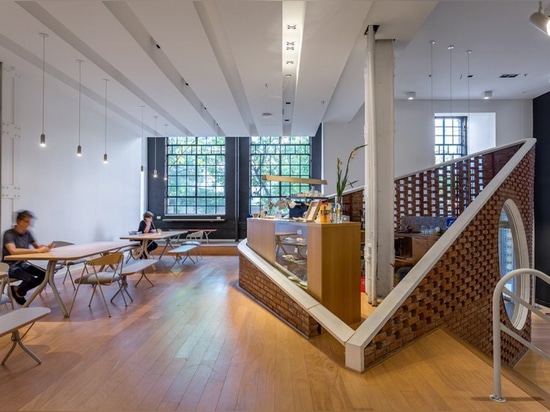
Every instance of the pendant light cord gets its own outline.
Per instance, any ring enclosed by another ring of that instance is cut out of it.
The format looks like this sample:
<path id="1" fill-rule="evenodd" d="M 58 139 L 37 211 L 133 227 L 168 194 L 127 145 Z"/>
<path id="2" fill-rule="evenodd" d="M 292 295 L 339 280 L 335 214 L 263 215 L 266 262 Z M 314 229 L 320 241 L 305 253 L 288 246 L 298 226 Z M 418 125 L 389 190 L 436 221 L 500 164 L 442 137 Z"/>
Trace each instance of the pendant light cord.
<path id="1" fill-rule="evenodd" d="M 79 86 L 78 91 L 79 95 L 78 102 L 78 146 L 82 145 L 81 144 L 81 72 L 82 60 L 78 60 L 79 66 Z"/>
<path id="2" fill-rule="evenodd" d="M 454 46 L 455 45 L 452 45 L 448 46 L 449 53 L 450 69 L 449 73 L 450 99 L 450 116 L 453 116 L 453 88 L 452 86 L 453 74 L 452 70 L 453 66 L 452 67 L 453 62 L 452 57 Z"/>
<path id="3" fill-rule="evenodd" d="M 155 120 L 154 125 L 155 126 L 154 133 L 155 138 L 154 139 L 154 156 L 155 162 L 154 173 L 154 177 L 158 176 L 157 175 L 157 116 L 154 116 Z"/>
<path id="4" fill-rule="evenodd" d="M 430 85 L 431 101 L 432 119 L 435 115 L 434 110 L 434 92 L 433 65 L 433 48 L 435 44 L 435 40 L 431 40 L 430 43 Z"/>
<path id="5" fill-rule="evenodd" d="M 44 134 L 45 126 L 45 42 L 46 34 L 42 34 L 43 40 L 43 49 L 42 70 L 42 134 Z"/>
<path id="6" fill-rule="evenodd" d="M 104 125 L 105 137 L 104 135 L 105 143 L 105 154 L 107 154 L 107 84 L 109 80 L 108 79 L 104 79 L 105 83 L 105 96 L 104 109 L 105 113 L 104 120 L 105 124 Z"/>

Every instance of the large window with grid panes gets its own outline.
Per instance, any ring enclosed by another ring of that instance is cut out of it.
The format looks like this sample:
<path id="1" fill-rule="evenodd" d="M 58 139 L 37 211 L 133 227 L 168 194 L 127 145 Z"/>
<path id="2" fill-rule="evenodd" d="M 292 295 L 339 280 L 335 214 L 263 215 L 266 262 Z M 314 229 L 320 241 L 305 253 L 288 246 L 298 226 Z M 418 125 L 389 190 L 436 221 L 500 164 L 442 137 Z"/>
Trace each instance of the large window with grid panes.
<path id="1" fill-rule="evenodd" d="M 434 118 L 435 130 L 435 164 L 443 163 L 467 155 L 467 116 L 437 116 Z"/>
<path id="2" fill-rule="evenodd" d="M 249 196 L 250 214 L 264 210 L 269 211 L 280 206 L 281 200 L 292 197 L 296 193 L 309 191 L 309 186 L 305 184 L 264 180 L 262 175 L 273 175 L 302 178 L 311 178 L 311 138 L 307 136 L 293 136 L 291 137 L 250 137 L 250 192 Z"/>
<path id="3" fill-rule="evenodd" d="M 207 215 L 223 215 L 226 211 L 226 142 L 225 137 L 167 137 L 166 142 L 166 187 L 165 212 L 166 216 Z"/>

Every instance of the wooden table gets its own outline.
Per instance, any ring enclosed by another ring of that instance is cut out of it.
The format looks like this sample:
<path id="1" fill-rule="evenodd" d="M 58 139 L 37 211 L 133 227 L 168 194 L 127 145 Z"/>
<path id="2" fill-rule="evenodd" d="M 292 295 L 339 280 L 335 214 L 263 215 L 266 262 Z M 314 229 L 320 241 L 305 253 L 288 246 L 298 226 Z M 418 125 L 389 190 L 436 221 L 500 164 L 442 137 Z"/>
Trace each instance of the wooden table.
<path id="1" fill-rule="evenodd" d="M 31 260 L 40 261 L 47 261 L 46 274 L 43 282 L 35 288 L 31 296 L 27 298 L 27 302 L 22 306 L 28 307 L 35 298 L 45 287 L 49 283 L 60 308 L 65 317 L 68 317 L 68 312 L 60 296 L 54 281 L 55 268 L 58 261 L 72 261 L 84 258 L 107 253 L 130 247 L 135 247 L 138 243 L 131 243 L 123 241 L 99 241 L 84 244 L 64 246 L 51 249 L 50 252 L 21 254 L 5 256 L 4 259 L 11 261 L 27 261 Z"/>
<path id="2" fill-rule="evenodd" d="M 180 236 L 188 233 L 188 230 L 172 230 L 168 231 L 159 231 L 147 233 L 143 233 L 134 235 L 121 236 L 120 239 L 132 240 L 141 242 L 141 251 L 140 255 L 144 253 L 147 258 L 151 258 L 147 251 L 147 246 L 149 241 L 161 240 L 165 240 L 165 244 L 163 249 L 159 257 L 159 261 L 164 254 L 168 246 L 173 247 L 171 240 Z"/>

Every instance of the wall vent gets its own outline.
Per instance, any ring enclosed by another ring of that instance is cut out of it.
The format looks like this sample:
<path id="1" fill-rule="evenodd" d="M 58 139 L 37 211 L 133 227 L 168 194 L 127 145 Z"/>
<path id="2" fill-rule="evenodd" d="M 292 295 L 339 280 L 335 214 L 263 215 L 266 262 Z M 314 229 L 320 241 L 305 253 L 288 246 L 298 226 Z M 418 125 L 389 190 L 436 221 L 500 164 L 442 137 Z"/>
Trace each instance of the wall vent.
<path id="1" fill-rule="evenodd" d="M 498 77 L 502 78 L 514 78 L 518 76 L 520 74 L 503 74 Z"/>

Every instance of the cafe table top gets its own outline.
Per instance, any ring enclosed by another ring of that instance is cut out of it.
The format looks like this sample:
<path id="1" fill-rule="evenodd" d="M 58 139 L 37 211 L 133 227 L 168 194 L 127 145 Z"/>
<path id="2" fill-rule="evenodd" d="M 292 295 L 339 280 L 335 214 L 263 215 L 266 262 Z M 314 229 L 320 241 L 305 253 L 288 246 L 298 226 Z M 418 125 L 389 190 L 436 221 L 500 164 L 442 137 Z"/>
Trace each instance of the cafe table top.
<path id="1" fill-rule="evenodd" d="M 150 240 L 154 240 L 165 239 L 180 236 L 189 232 L 186 230 L 171 230 L 167 231 L 158 231 L 146 233 L 131 235 L 121 236 L 120 239 L 135 240 L 135 241 Z"/>
<path id="2" fill-rule="evenodd" d="M 4 256 L 4 260 L 12 261 L 31 260 L 58 261 L 75 260 L 128 247 L 133 245 L 131 243 L 120 241 L 98 241 L 88 243 L 63 246 L 50 249 L 48 252 L 32 253 L 28 253 Z"/>

